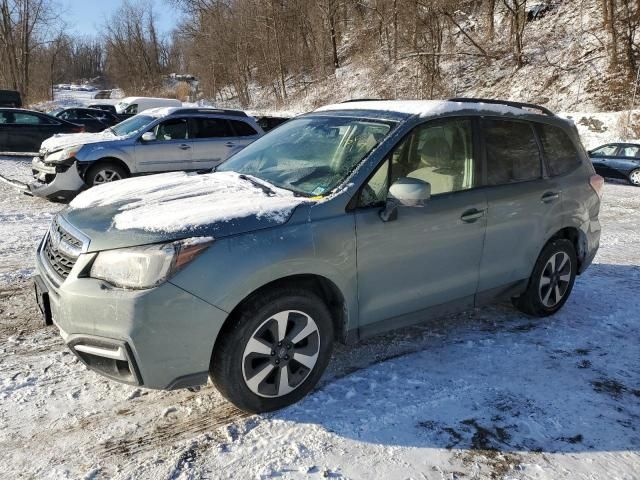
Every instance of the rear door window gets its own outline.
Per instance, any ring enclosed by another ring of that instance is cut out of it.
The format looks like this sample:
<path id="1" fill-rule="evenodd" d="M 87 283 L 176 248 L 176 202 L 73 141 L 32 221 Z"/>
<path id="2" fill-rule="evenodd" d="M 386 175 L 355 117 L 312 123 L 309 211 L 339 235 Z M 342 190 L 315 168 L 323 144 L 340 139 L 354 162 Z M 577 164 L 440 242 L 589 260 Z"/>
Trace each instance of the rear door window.
<path id="1" fill-rule="evenodd" d="M 629 145 L 621 147 L 620 154 L 620 156 L 632 158 L 640 158 L 640 146 L 636 146 Z"/>
<path id="2" fill-rule="evenodd" d="M 543 148 L 550 172 L 549 173 L 553 176 L 565 174 L 574 169 L 579 163 L 579 156 L 574 144 L 568 135 L 561 129 L 552 125 L 539 124 L 538 131 Z"/>
<path id="3" fill-rule="evenodd" d="M 14 124 L 36 125 L 44 123 L 50 123 L 43 120 L 39 116 L 25 113 L 20 113 L 18 112 L 14 114 Z"/>
<path id="4" fill-rule="evenodd" d="M 542 173 L 540 153 L 532 125 L 526 122 L 496 119 L 484 119 L 483 124 L 483 130 L 485 139 L 487 168 L 487 185 L 501 185 L 533 180 L 540 178 Z"/>
<path id="5" fill-rule="evenodd" d="M 213 138 L 232 137 L 234 134 L 227 120 L 223 119 L 209 118 L 194 118 L 191 123 L 193 132 L 192 133 L 192 138 L 206 139 L 207 138 Z"/>
<path id="6" fill-rule="evenodd" d="M 240 137 L 245 136 L 252 136 L 257 135 L 257 131 L 251 126 L 247 123 L 242 121 L 230 120 L 233 130 L 235 131 L 235 135 Z"/>

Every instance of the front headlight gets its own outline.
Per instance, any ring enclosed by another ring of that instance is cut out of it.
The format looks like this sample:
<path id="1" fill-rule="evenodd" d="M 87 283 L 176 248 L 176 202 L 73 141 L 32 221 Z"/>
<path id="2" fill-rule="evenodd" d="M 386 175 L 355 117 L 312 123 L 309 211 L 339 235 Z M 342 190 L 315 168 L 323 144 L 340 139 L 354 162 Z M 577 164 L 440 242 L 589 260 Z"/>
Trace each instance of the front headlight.
<path id="1" fill-rule="evenodd" d="M 169 243 L 112 250 L 100 252 L 95 259 L 90 271 L 90 277 L 103 280 L 117 287 L 137 289 L 151 288 L 162 283 L 195 258 L 213 242 L 213 237 L 198 237 Z"/>
<path id="2" fill-rule="evenodd" d="M 73 158 L 79 151 L 83 145 L 75 145 L 77 146 L 68 147 L 59 151 L 53 153 L 45 157 L 45 161 L 51 163 L 55 162 L 56 163 L 63 163 Z"/>

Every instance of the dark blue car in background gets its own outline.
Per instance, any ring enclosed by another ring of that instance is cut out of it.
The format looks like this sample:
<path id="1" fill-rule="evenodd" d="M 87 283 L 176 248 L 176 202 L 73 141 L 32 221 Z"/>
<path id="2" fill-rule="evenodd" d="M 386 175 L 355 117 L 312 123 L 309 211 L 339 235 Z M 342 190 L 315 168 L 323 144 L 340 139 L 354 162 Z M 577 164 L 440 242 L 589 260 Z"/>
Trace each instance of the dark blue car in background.
<path id="1" fill-rule="evenodd" d="M 597 173 L 603 177 L 624 179 L 629 181 L 633 185 L 640 186 L 640 143 L 611 143 L 599 147 L 589 152 L 593 165 Z"/>

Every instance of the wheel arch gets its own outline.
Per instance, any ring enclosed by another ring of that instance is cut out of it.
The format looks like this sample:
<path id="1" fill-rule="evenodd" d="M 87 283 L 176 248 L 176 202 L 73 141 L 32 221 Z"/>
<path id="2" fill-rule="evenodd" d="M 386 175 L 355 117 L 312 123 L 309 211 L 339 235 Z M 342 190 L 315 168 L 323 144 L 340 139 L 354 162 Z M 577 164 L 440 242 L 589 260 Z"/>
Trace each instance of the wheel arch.
<path id="1" fill-rule="evenodd" d="M 237 320 L 239 313 L 246 304 L 250 302 L 257 296 L 271 290 L 292 287 L 305 290 L 317 294 L 329 309 L 334 329 L 334 339 L 342 342 L 346 341 L 348 313 L 346 301 L 343 294 L 335 283 L 327 277 L 316 274 L 295 274 L 274 280 L 255 289 L 238 303 L 228 315 L 220 330 L 215 342 L 214 349 L 224 336 L 224 332 Z"/>
<path id="2" fill-rule="evenodd" d="M 91 164 L 90 167 L 92 167 L 95 165 L 102 163 L 113 163 L 124 168 L 128 175 L 131 175 L 131 170 L 127 163 L 121 159 L 117 157 L 109 156 L 111 157 L 103 157 L 96 161 Z"/>
<path id="3" fill-rule="evenodd" d="M 586 258 L 588 250 L 588 243 L 586 234 L 576 227 L 564 227 L 553 234 L 544 245 L 541 251 L 551 242 L 558 239 L 565 239 L 570 241 L 574 246 L 578 263 L 578 274 L 582 273 L 582 266 Z"/>
<path id="4" fill-rule="evenodd" d="M 118 157 L 106 156 L 98 159 L 94 161 L 88 162 L 80 162 L 83 168 L 79 169 L 82 178 L 86 183 L 86 175 L 88 170 L 99 164 L 111 163 L 119 166 L 123 168 L 126 172 L 128 176 L 131 176 L 131 170 L 127 163 Z"/>

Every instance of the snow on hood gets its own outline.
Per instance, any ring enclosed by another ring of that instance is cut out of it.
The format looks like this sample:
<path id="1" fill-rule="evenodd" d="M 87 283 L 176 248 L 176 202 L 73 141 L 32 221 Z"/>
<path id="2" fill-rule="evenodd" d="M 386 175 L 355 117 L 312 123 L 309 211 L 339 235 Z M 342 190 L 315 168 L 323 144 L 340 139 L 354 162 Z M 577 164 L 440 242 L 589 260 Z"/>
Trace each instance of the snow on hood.
<path id="1" fill-rule="evenodd" d="M 94 187 L 77 196 L 70 204 L 71 209 L 111 206 L 118 212 L 113 216 L 112 227 L 119 230 L 137 229 L 152 232 L 164 232 L 169 233 L 192 230 L 198 227 L 250 216 L 281 222 L 286 221 L 294 208 L 307 200 L 294 196 L 292 192 L 269 185 L 273 193 L 268 193 L 248 180 L 240 178 L 236 172 L 219 172 L 204 174 L 175 172 L 129 179 Z"/>
<path id="2" fill-rule="evenodd" d="M 60 150 L 68 147 L 118 139 L 121 138 L 114 134 L 109 130 L 104 130 L 104 131 L 96 133 L 57 134 L 49 138 L 42 143 L 40 151 L 44 153 L 48 153 Z"/>

